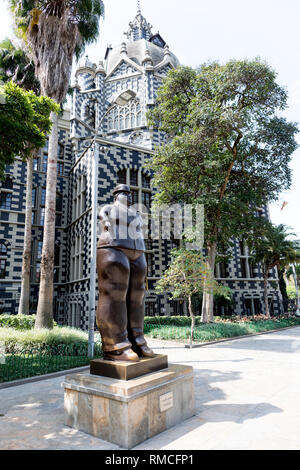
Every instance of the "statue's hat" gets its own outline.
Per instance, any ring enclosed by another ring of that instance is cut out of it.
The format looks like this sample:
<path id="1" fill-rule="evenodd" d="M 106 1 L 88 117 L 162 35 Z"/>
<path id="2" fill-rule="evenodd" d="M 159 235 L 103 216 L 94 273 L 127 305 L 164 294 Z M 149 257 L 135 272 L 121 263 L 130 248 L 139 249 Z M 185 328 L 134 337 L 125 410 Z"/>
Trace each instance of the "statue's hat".
<path id="1" fill-rule="evenodd" d="M 131 191 L 129 186 L 124 184 L 119 184 L 121 185 L 118 185 L 115 189 L 113 193 L 113 195 L 115 195 L 121 192 L 125 192 L 130 193 Z"/>

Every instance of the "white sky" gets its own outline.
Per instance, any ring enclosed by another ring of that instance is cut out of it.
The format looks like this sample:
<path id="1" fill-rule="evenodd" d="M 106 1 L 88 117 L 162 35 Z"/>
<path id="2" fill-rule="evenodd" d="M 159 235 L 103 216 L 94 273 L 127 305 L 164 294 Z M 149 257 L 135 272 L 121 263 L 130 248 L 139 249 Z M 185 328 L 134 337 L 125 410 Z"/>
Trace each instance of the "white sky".
<path id="1" fill-rule="evenodd" d="M 262 57 L 278 72 L 278 82 L 287 88 L 289 96 L 289 109 L 284 113 L 288 119 L 296 121 L 300 120 L 300 5 L 299 0 L 230 0 L 188 0 L 184 2 L 177 0 L 141 0 L 142 13 L 153 26 L 153 33 L 159 32 L 183 65 L 196 66 L 208 60 L 213 59 L 223 62 L 233 58 L 237 59 Z M 106 9 L 105 20 L 101 20 L 101 30 L 99 40 L 95 44 L 88 47 L 87 52 L 90 58 L 95 62 L 103 59 L 107 44 L 115 45 L 122 42 L 129 23 L 136 14 L 137 6 L 136 0 L 104 0 Z M 300 147 L 294 154 L 292 163 L 293 175 L 293 185 L 289 191 L 280 195 L 279 202 L 271 206 L 271 216 L 274 223 L 283 223 L 289 226 L 300 236 L 300 222 L 298 206 L 300 202 L 300 188 L 298 184 L 298 175 L 300 175 Z M 7 0 L 0 0 L 1 7 L 0 24 L 0 39 L 13 36 L 12 21 L 8 8 Z M 289 205 L 281 212 L 282 201 L 287 201 Z M 300 144 L 300 133 L 297 140 Z"/>

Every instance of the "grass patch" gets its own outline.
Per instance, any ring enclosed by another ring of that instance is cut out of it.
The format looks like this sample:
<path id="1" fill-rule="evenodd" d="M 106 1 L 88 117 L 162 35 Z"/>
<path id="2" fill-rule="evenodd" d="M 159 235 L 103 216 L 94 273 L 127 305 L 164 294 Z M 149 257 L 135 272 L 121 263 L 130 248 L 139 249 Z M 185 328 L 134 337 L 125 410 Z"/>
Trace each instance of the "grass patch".
<path id="1" fill-rule="evenodd" d="M 90 361 L 88 357 L 88 334 L 76 329 L 65 327 L 56 327 L 52 330 L 33 330 L 21 331 L 10 328 L 0 328 L 0 344 L 5 351 L 4 364 L 0 364 L 0 382 L 4 382 L 51 373 L 88 365 Z M 95 357 L 102 357 L 101 345 L 98 336 L 96 336 L 95 351 Z"/>
<path id="2" fill-rule="evenodd" d="M 300 325 L 300 318 L 292 317 L 294 318 L 281 318 L 268 320 L 244 321 L 246 320 L 230 322 L 230 320 L 223 320 L 219 319 L 219 321 L 211 324 L 203 324 L 195 326 L 194 335 L 194 341 L 200 343 L 209 342 L 229 338 L 267 331 L 287 327 Z M 189 341 L 190 335 L 190 327 L 186 326 L 175 326 L 170 325 L 160 326 L 156 324 L 145 324 L 145 332 L 148 337 L 164 340 L 172 340 L 185 342 Z"/>

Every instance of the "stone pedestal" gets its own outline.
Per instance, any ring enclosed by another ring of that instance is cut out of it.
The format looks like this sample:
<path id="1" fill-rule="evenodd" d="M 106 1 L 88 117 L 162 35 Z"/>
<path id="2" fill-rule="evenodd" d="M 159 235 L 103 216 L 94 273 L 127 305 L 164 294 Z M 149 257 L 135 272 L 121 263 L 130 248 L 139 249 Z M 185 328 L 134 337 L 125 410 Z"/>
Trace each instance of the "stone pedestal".
<path id="1" fill-rule="evenodd" d="M 193 367 L 172 364 L 166 369 L 145 375 L 141 377 L 126 381 L 105 377 L 94 376 L 86 373 L 66 375 L 64 384 L 65 392 L 65 424 L 86 433 L 118 445 L 124 448 L 129 449 L 160 433 L 194 415 L 195 409 Z"/>

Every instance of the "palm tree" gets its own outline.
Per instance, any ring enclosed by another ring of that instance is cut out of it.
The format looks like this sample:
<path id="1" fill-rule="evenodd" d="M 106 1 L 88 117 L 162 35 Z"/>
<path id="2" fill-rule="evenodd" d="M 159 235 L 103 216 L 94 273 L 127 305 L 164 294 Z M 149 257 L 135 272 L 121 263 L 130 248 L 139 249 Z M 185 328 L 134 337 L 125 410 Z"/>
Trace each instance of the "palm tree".
<path id="1" fill-rule="evenodd" d="M 10 0 L 17 27 L 20 33 L 22 32 L 30 50 L 35 66 L 36 75 L 41 85 L 41 94 L 51 98 L 60 105 L 65 98 L 68 90 L 74 54 L 79 57 L 86 45 L 92 42 L 97 38 L 99 30 L 99 20 L 104 11 L 102 0 Z M 49 148 L 47 174 L 44 230 L 41 269 L 41 277 L 37 313 L 35 328 L 53 328 L 53 282 L 54 260 L 55 224 L 57 170 L 58 120 L 57 114 L 51 113 L 52 127 L 49 138 Z"/>
<path id="2" fill-rule="evenodd" d="M 9 39 L 5 39 L 0 44 L 0 79 L 4 82 L 11 80 L 28 91 L 30 90 L 39 96 L 40 92 L 40 86 L 39 82 L 35 76 L 35 68 L 33 63 L 25 52 L 23 48 L 14 43 Z M 29 314 L 30 286 L 31 241 L 32 225 L 32 192 L 33 170 L 33 159 L 37 153 L 37 149 L 33 149 L 32 154 L 32 158 L 27 158 L 26 199 L 24 245 L 23 253 L 21 283 L 21 295 L 18 310 L 18 314 Z"/>
<path id="3" fill-rule="evenodd" d="M 295 234 L 287 232 L 288 228 L 282 224 L 276 226 L 267 221 L 264 229 L 264 233 L 253 242 L 251 247 L 254 251 L 253 258 L 255 262 L 261 263 L 264 282 L 264 292 L 265 314 L 270 318 L 270 312 L 268 298 L 268 275 L 271 269 L 275 268 L 282 269 L 294 262 L 300 261 L 300 256 L 298 252 L 300 244 L 299 240 L 292 240 L 288 238 L 295 235 Z"/>
<path id="4" fill-rule="evenodd" d="M 19 86 L 27 90 L 32 90 L 36 95 L 40 95 L 40 86 L 39 82 L 35 76 L 35 68 L 33 62 L 26 53 L 24 49 L 24 45 L 15 43 L 7 38 L 0 42 L 0 79 L 4 82 L 11 80 Z"/>
<path id="5" fill-rule="evenodd" d="M 300 286 L 300 264 L 295 264 L 295 271 L 296 275 L 297 285 Z M 294 276 L 294 271 L 292 266 L 289 266 L 287 269 L 285 274 L 286 274 L 287 279 L 289 279 Z M 299 259 L 300 257 L 300 251 L 299 253 Z"/>

